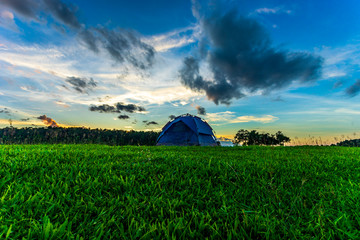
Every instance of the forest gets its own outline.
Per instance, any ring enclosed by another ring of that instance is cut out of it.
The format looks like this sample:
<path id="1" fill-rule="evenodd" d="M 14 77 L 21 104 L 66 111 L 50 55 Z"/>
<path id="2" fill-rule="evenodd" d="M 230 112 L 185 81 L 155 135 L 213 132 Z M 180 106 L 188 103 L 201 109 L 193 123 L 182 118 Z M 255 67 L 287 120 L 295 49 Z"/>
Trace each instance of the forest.
<path id="1" fill-rule="evenodd" d="M 148 146 L 155 145 L 158 137 L 160 133 L 152 131 L 132 131 L 101 129 L 94 129 L 78 127 L 70 128 L 53 127 L 33 128 L 18 128 L 9 127 L 0 129 L 0 144 L 95 144 L 118 145 L 146 145 Z"/>

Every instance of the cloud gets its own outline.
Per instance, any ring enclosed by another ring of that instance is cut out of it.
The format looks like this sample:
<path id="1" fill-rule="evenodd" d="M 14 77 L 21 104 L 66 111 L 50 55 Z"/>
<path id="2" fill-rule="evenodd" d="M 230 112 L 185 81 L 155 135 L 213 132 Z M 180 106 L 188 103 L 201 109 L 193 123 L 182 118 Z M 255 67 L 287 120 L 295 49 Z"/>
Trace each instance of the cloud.
<path id="1" fill-rule="evenodd" d="M 54 103 L 65 108 L 69 108 L 71 106 L 61 101 L 55 101 Z"/>
<path id="2" fill-rule="evenodd" d="M 345 91 L 348 96 L 350 97 L 354 97 L 359 94 L 360 90 L 360 79 L 357 79 L 355 83 L 346 89 L 346 91 Z"/>
<path id="3" fill-rule="evenodd" d="M 116 104 L 116 108 L 121 111 L 125 111 L 130 113 L 139 112 L 143 112 L 147 110 L 144 107 L 135 105 L 136 104 L 125 104 L 120 102 Z"/>
<path id="4" fill-rule="evenodd" d="M 161 34 L 153 36 L 146 38 L 143 39 L 144 42 L 154 47 L 154 49 L 158 52 L 165 52 L 171 49 L 175 48 L 179 48 L 190 44 L 196 41 L 196 37 L 198 29 L 198 26 L 192 26 L 188 27 L 179 29 L 163 34 Z"/>
<path id="5" fill-rule="evenodd" d="M 110 55 L 113 60 L 120 63 L 128 62 L 133 66 L 138 69 L 144 70 L 152 66 L 154 62 L 155 56 L 155 49 L 150 45 L 142 41 L 140 35 L 134 31 L 129 30 L 121 29 L 120 28 L 112 30 L 99 26 L 99 27 L 87 29 L 80 32 L 80 39 L 85 43 L 88 48 L 96 53 L 100 52 L 100 46 Z"/>
<path id="6" fill-rule="evenodd" d="M 174 115 L 170 115 L 169 118 L 171 120 L 175 119 L 177 117 Z"/>
<path id="7" fill-rule="evenodd" d="M 216 138 L 220 141 L 232 141 L 233 139 L 222 136 L 220 136 Z"/>
<path id="8" fill-rule="evenodd" d="M 59 127 L 59 126 L 56 122 L 56 121 L 51 118 L 46 116 L 47 115 L 41 115 L 43 116 L 39 116 L 37 119 L 43 120 L 41 121 L 48 126 L 53 127 Z"/>
<path id="9" fill-rule="evenodd" d="M 206 109 L 205 108 L 198 105 L 195 107 L 197 109 L 197 113 L 200 115 L 206 115 Z"/>
<path id="10" fill-rule="evenodd" d="M 67 77 L 66 82 L 70 83 L 71 84 L 73 89 L 80 93 L 87 93 L 95 87 L 97 86 L 97 83 L 91 77 L 89 80 L 85 78 L 73 77 Z"/>
<path id="11" fill-rule="evenodd" d="M 281 96 L 277 96 L 277 97 L 271 100 L 274 102 L 285 102 L 284 99 L 281 98 Z"/>
<path id="12" fill-rule="evenodd" d="M 207 113 L 206 120 L 207 120 L 211 122 L 225 122 L 229 121 L 229 119 L 235 118 L 235 112 L 227 111 L 223 112 L 211 113 Z"/>
<path id="13" fill-rule="evenodd" d="M 0 109 L 0 113 L 3 113 L 9 116 L 11 116 L 11 112 L 10 109 L 6 108 L 5 108 L 1 110 Z"/>
<path id="14" fill-rule="evenodd" d="M 256 9 L 255 12 L 258 13 L 272 13 L 274 14 L 278 12 L 280 10 L 276 8 L 258 8 L 260 9 Z"/>
<path id="15" fill-rule="evenodd" d="M 263 7 L 265 8 L 259 8 L 254 11 L 254 13 L 259 14 L 277 14 L 282 13 L 291 14 L 292 12 L 291 10 L 287 10 L 281 7 L 269 8 Z"/>
<path id="16" fill-rule="evenodd" d="M 60 0 L 3 0 L 0 4 L 7 6 L 21 15 L 41 22 L 43 15 L 50 16 L 55 20 L 75 31 L 78 35 L 79 39 L 88 47 L 88 49 L 96 53 L 100 52 L 100 46 L 117 62 L 122 63 L 126 62 L 131 64 L 135 68 L 143 70 L 152 66 L 155 58 L 155 49 L 150 45 L 142 41 L 140 34 L 136 33 L 135 31 L 118 28 L 118 29 L 111 30 L 101 26 L 95 27 L 87 28 L 85 24 L 80 22 L 76 14 L 77 8 L 71 4 L 67 4 Z"/>
<path id="17" fill-rule="evenodd" d="M 335 47 L 323 46 L 319 48 L 315 48 L 315 52 L 321 56 L 326 60 L 324 62 L 323 75 L 324 78 L 338 78 L 347 76 L 352 74 L 354 68 L 358 68 L 360 61 L 360 43 L 354 41 L 344 46 Z"/>
<path id="18" fill-rule="evenodd" d="M 1 3 L 9 7 L 17 12 L 22 15 L 31 18 L 37 18 L 37 13 L 38 9 L 40 6 L 38 2 L 33 0 L 2 0 Z"/>
<path id="19" fill-rule="evenodd" d="M 206 120 L 210 122 L 214 122 L 226 124 L 233 123 L 257 122 L 266 123 L 277 121 L 280 118 L 270 115 L 264 115 L 260 117 L 254 116 L 238 116 L 234 115 L 237 113 L 229 111 L 224 111 L 226 112 L 211 113 L 207 113 L 207 115 Z M 223 125 L 221 124 L 216 124 L 219 125 Z"/>
<path id="20" fill-rule="evenodd" d="M 35 0 L 2 0 L 1 4 L 3 4 L 8 7 L 12 9 L 22 16 L 38 21 L 41 21 L 42 15 L 49 15 L 63 24 L 74 29 L 80 29 L 81 25 L 76 15 L 76 11 L 75 7 L 66 4 L 60 0 L 39 0 L 41 1 Z"/>
<path id="21" fill-rule="evenodd" d="M 96 106 L 94 105 L 90 106 L 89 109 L 91 111 L 96 111 L 102 113 L 121 113 L 122 111 L 130 113 L 141 112 L 145 112 L 146 110 L 144 107 L 133 104 L 126 104 L 119 102 L 113 105 L 104 104 Z"/>
<path id="22" fill-rule="evenodd" d="M 4 10 L 0 12 L 0 27 L 2 27 L 6 29 L 13 30 L 11 31 L 19 32 L 18 26 L 16 24 L 14 20 L 14 16 L 12 12 Z"/>
<path id="23" fill-rule="evenodd" d="M 209 100 L 211 100 L 216 104 L 230 104 L 232 99 L 238 99 L 246 96 L 249 91 L 251 93 L 259 91 L 263 92 L 264 94 L 276 89 L 282 88 L 296 81 L 304 82 L 313 81 L 321 76 L 322 63 L 323 59 L 306 52 L 293 52 L 275 48 L 271 44 L 270 37 L 266 31 L 256 20 L 246 17 L 238 16 L 237 12 L 233 11 L 225 14 L 214 13 L 209 17 L 204 17 L 200 18 L 200 24 L 202 32 L 202 37 L 198 45 L 196 57 L 186 57 L 183 62 L 183 65 L 179 72 L 181 83 L 196 92 L 205 92 Z M 211 77 L 204 78 L 200 72 L 200 64 L 204 62 L 207 64 Z"/>
<path id="24" fill-rule="evenodd" d="M 76 10 L 75 11 L 75 7 L 71 7 L 59 0 L 43 0 L 47 7 L 50 12 L 59 20 L 66 25 L 76 29 L 79 29 L 81 26 L 79 21 L 75 14 Z"/>
<path id="25" fill-rule="evenodd" d="M 103 104 L 98 106 L 93 105 L 89 107 L 89 110 L 92 111 L 97 111 L 101 113 L 120 113 L 120 111 L 114 106 L 112 106 L 107 104 Z"/>
<path id="26" fill-rule="evenodd" d="M 91 30 L 89 30 L 83 29 L 85 30 L 81 31 L 79 35 L 81 40 L 83 41 L 88 48 L 89 49 L 94 52 L 97 53 L 100 51 L 98 46 L 99 42 L 98 43 L 98 38 L 96 37 L 95 36 Z"/>
<path id="27" fill-rule="evenodd" d="M 148 121 L 150 122 L 146 122 L 146 124 L 147 126 L 152 125 L 158 125 L 158 123 L 154 121 Z"/>
<path id="28" fill-rule="evenodd" d="M 123 120 L 131 118 L 127 115 L 119 115 L 118 118 L 119 119 Z"/>
<path id="29" fill-rule="evenodd" d="M 20 121 L 25 122 L 29 121 L 31 119 L 29 118 L 23 118 L 25 119 L 20 119 Z"/>
<path id="30" fill-rule="evenodd" d="M 333 89 L 339 88 L 343 86 L 344 82 L 343 84 L 343 81 L 339 80 L 340 81 L 335 82 L 333 86 Z"/>
<path id="31" fill-rule="evenodd" d="M 11 123 L 11 126 L 17 125 L 20 126 L 36 126 L 39 124 L 35 121 L 29 121 L 25 122 L 17 120 L 7 119 L 0 119 L 0 125 L 5 125 L 5 126 Z"/>
<path id="32" fill-rule="evenodd" d="M 276 121 L 280 118 L 276 117 L 275 117 L 271 115 L 266 115 L 261 117 L 249 116 L 241 116 L 234 119 L 230 120 L 230 123 L 240 123 L 251 122 L 255 122 L 268 123 Z"/>

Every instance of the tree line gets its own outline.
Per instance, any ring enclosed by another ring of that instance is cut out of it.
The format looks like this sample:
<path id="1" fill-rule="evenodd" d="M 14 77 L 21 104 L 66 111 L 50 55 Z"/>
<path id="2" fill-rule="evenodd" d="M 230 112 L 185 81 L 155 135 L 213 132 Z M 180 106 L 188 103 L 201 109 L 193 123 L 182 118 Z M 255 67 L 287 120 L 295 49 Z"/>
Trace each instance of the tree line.
<path id="1" fill-rule="evenodd" d="M 0 144 L 96 144 L 119 145 L 145 145 L 150 146 L 155 145 L 160 132 L 146 131 L 131 131 L 103 129 L 93 129 L 81 127 L 68 128 L 54 127 L 50 127 L 34 128 L 30 127 L 26 128 L 18 128 L 9 127 L 0 129 Z M 248 130 L 241 129 L 236 134 L 233 141 L 234 145 L 285 145 L 283 144 L 291 140 L 280 131 L 274 134 L 264 133 L 260 133 L 255 130 L 248 131 Z"/>
<path id="2" fill-rule="evenodd" d="M 284 145 L 284 143 L 289 142 L 290 142 L 290 138 L 286 136 L 280 131 L 276 132 L 275 134 L 265 133 L 260 133 L 255 130 L 247 131 L 249 130 L 240 129 L 236 134 L 234 138 L 233 143 L 236 145 L 240 144 L 245 146 L 252 145 Z"/>
<path id="3" fill-rule="evenodd" d="M 330 145 L 332 146 L 338 146 L 353 147 L 360 147 L 360 139 L 353 139 L 351 140 L 345 140 L 335 144 Z"/>
<path id="4" fill-rule="evenodd" d="M 34 128 L 29 127 L 27 128 L 18 128 L 8 127 L 6 128 L 0 129 L 0 144 L 96 144 L 119 145 L 149 145 L 147 146 L 155 145 L 158 137 L 160 133 L 151 131 L 132 131 L 101 129 L 94 129 L 77 127 L 71 128 L 52 127 Z"/>

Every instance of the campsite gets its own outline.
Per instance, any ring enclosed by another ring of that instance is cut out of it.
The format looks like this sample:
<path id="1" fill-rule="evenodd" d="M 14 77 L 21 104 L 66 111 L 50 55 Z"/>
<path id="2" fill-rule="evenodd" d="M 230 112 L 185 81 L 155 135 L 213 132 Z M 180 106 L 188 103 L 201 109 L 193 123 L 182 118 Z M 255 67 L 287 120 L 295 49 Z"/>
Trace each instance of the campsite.
<path id="1" fill-rule="evenodd" d="M 171 239 L 277 239 L 360 239 L 360 1 L 292 0 L 104 0 L 98 1 L 76 0 L 0 0 L 0 239 L 15 240 Z"/>

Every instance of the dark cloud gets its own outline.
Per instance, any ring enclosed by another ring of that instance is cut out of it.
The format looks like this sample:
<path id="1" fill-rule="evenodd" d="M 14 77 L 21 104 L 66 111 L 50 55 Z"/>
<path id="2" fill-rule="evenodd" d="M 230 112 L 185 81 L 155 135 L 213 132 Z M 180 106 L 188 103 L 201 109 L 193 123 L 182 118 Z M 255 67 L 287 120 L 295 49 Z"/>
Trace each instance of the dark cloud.
<path id="1" fill-rule="evenodd" d="M 120 115 L 119 114 L 118 119 L 126 120 L 124 119 L 127 119 L 131 118 L 127 115 Z"/>
<path id="2" fill-rule="evenodd" d="M 133 31 L 117 28 L 119 29 L 112 30 L 102 27 L 95 27 L 97 28 L 86 29 L 80 33 L 80 37 L 90 50 L 98 53 L 101 45 L 115 61 L 120 63 L 127 62 L 136 68 L 144 70 L 152 66 L 154 61 L 155 53 L 155 49 L 151 46 L 141 41 L 139 34 Z"/>
<path id="3" fill-rule="evenodd" d="M 343 86 L 343 81 L 339 80 L 340 81 L 335 82 L 333 86 L 333 89 L 339 88 Z"/>
<path id="4" fill-rule="evenodd" d="M 101 113 L 120 113 L 120 111 L 114 106 L 112 106 L 107 104 L 103 104 L 98 106 L 93 105 L 89 107 L 89 110 L 92 111 L 97 111 Z"/>
<path id="5" fill-rule="evenodd" d="M 67 5 L 60 0 L 43 0 L 45 4 L 52 14 L 59 20 L 66 25 L 76 29 L 79 29 L 81 26 L 77 17 L 75 14 L 76 10 L 73 6 L 71 7 Z"/>
<path id="6" fill-rule="evenodd" d="M 346 94 L 351 97 L 353 97 L 359 94 L 360 90 L 360 79 L 357 79 L 355 83 L 346 89 Z"/>
<path id="7" fill-rule="evenodd" d="M 169 118 L 171 120 L 175 119 L 177 117 L 174 115 L 170 115 Z"/>
<path id="8" fill-rule="evenodd" d="M 47 125 L 47 126 L 54 127 L 59 127 L 59 126 L 56 122 L 56 121 L 51 118 L 46 116 L 47 115 L 44 115 L 40 116 L 36 119 L 39 119 L 43 121 L 43 123 Z"/>
<path id="9" fill-rule="evenodd" d="M 97 111 L 103 113 L 121 113 L 122 111 L 130 113 L 139 112 L 143 112 L 147 110 L 144 107 L 133 104 L 126 104 L 119 102 L 113 105 L 104 104 L 96 106 L 94 105 L 90 106 L 89 109 L 91 111 Z"/>
<path id="10" fill-rule="evenodd" d="M 197 92 L 205 92 L 208 98 L 218 104 L 230 104 L 232 99 L 238 99 L 246 96 L 246 92 L 255 92 L 260 90 L 264 93 L 268 93 L 273 90 L 281 88 L 290 84 L 294 81 L 306 82 L 317 79 L 321 74 L 322 62 L 322 58 L 303 52 L 292 52 L 279 49 L 272 47 L 268 33 L 256 20 L 240 16 L 234 11 L 223 15 L 216 13 L 211 15 L 211 17 L 204 17 L 200 19 L 203 36 L 199 43 L 197 57 L 188 57 L 184 59 L 183 66 L 179 71 L 182 84 Z M 214 78 L 210 80 L 202 78 L 199 68 L 200 61 L 207 61 L 210 70 Z"/>
<path id="11" fill-rule="evenodd" d="M 197 113 L 200 115 L 206 115 L 206 109 L 205 108 L 198 105 L 199 106 L 194 107 L 197 109 Z"/>
<path id="12" fill-rule="evenodd" d="M 80 93 L 88 93 L 88 91 L 93 89 L 93 88 L 97 86 L 97 83 L 91 77 L 89 80 L 85 78 L 73 77 L 67 77 L 66 82 L 70 83 L 71 84 L 73 89 L 74 89 Z"/>
<path id="13" fill-rule="evenodd" d="M 280 97 L 282 96 L 278 96 L 275 98 L 271 100 L 274 102 L 286 102 Z"/>
<path id="14" fill-rule="evenodd" d="M 2 0 L 1 3 L 9 7 L 18 13 L 26 17 L 31 18 L 35 20 L 41 20 L 41 17 L 43 14 L 50 15 L 61 22 L 63 24 L 69 27 L 76 29 L 80 29 L 81 25 L 76 15 L 76 11 L 75 7 L 66 4 L 60 0 Z"/>
<path id="15" fill-rule="evenodd" d="M 11 116 L 12 113 L 10 109 L 6 108 L 2 108 L 4 109 L 0 110 L 0 113 L 3 113 L 9 116 Z"/>
<path id="16" fill-rule="evenodd" d="M 39 6 L 37 2 L 33 0 L 1 0 L 0 3 L 1 4 L 3 4 L 9 7 L 18 13 L 24 16 L 32 18 L 36 18 L 37 13 Z"/>
<path id="17" fill-rule="evenodd" d="M 90 50 L 96 53 L 100 52 L 99 51 L 98 43 L 99 45 L 99 43 L 97 39 L 91 31 L 87 29 L 83 29 L 85 30 L 81 31 L 79 35 L 81 40 L 83 41 Z"/>
<path id="18" fill-rule="evenodd" d="M 143 112 L 147 110 L 144 107 L 138 106 L 134 104 L 126 104 L 119 102 L 120 103 L 116 103 L 116 107 L 119 111 L 123 111 L 131 113 L 138 112 Z"/>
<path id="19" fill-rule="evenodd" d="M 147 126 L 152 125 L 158 125 L 158 123 L 154 121 L 150 121 L 146 123 Z"/>
<path id="20" fill-rule="evenodd" d="M 20 121 L 26 122 L 30 120 L 30 118 L 26 118 L 24 119 L 20 119 Z"/>
<path id="21" fill-rule="evenodd" d="M 0 113 L 10 114 L 11 113 L 7 110 L 0 110 Z"/>

